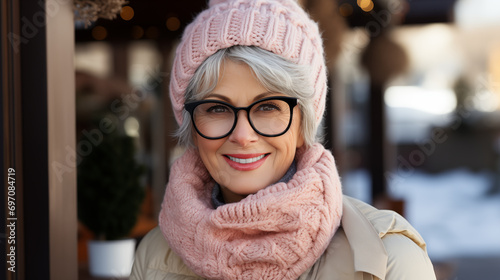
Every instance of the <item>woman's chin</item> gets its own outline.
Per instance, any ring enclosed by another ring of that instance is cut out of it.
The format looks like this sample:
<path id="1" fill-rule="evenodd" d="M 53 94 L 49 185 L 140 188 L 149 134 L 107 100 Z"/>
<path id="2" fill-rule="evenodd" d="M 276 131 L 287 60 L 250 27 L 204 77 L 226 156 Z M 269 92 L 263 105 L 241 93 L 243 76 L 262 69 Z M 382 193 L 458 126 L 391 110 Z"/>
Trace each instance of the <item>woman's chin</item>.
<path id="1" fill-rule="evenodd" d="M 235 202 L 240 200 L 244 198 L 249 195 L 255 194 L 256 193 L 260 190 L 265 188 L 267 186 L 236 186 L 234 185 L 230 187 L 222 187 L 221 190 L 225 198 L 226 202 Z M 230 200 L 232 201 L 228 201 L 228 199 Z"/>

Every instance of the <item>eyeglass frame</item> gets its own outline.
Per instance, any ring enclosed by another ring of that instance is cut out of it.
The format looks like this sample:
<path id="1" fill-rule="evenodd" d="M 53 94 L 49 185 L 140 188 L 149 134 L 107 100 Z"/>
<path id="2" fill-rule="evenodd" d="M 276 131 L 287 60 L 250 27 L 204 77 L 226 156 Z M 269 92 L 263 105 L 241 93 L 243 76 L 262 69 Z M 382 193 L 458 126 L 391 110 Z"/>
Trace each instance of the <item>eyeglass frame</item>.
<path id="1" fill-rule="evenodd" d="M 239 111 L 243 110 L 247 112 L 247 118 L 250 125 L 255 132 L 260 135 L 266 137 L 277 137 L 282 135 L 286 133 L 289 129 L 291 125 L 293 118 L 293 111 L 294 107 L 298 105 L 298 98 L 285 96 L 272 96 L 274 97 L 269 97 L 258 100 L 252 103 L 246 107 L 236 107 L 226 102 L 219 100 L 208 99 L 199 101 L 189 102 L 184 104 L 184 108 L 190 115 L 193 126 L 198 134 L 202 137 L 211 140 L 216 140 L 224 138 L 230 135 L 234 130 L 237 124 L 238 120 L 238 115 Z M 280 100 L 285 102 L 289 105 L 290 111 L 290 115 L 287 127 L 284 130 L 284 131 L 278 134 L 266 134 L 259 131 L 255 128 L 250 117 L 250 111 L 252 107 L 261 102 L 267 101 L 269 100 Z M 233 125 L 227 133 L 222 136 L 218 137 L 209 137 L 201 133 L 197 127 L 195 123 L 194 116 L 194 111 L 196 107 L 200 105 L 207 103 L 216 103 L 224 105 L 228 107 L 233 111 L 234 115 L 234 120 Z"/>

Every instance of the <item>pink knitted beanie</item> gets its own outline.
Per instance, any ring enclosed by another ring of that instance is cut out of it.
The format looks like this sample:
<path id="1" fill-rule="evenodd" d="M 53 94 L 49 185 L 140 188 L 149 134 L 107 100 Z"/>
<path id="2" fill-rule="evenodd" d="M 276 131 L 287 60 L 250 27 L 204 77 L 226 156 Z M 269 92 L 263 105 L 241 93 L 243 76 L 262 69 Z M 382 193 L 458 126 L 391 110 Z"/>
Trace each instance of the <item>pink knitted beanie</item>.
<path id="1" fill-rule="evenodd" d="M 185 91 L 192 76 L 204 60 L 220 49 L 238 45 L 256 46 L 274 53 L 297 64 L 309 65 L 311 69 L 310 79 L 314 89 L 314 103 L 317 126 L 320 122 L 324 111 L 326 94 L 326 70 L 322 40 L 317 26 L 294 0 L 210 0 L 208 8 L 199 14 L 192 23 L 186 27 L 180 44 L 177 49 L 171 76 L 170 89 L 170 95 L 175 116 L 178 123 L 182 123 L 182 111 L 185 100 Z"/>

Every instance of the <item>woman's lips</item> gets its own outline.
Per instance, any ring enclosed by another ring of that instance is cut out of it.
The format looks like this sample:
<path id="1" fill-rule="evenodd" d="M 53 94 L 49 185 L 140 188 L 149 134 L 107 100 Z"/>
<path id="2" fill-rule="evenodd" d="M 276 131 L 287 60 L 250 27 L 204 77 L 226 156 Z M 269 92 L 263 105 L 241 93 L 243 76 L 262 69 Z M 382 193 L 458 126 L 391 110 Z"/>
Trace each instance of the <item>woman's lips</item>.
<path id="1" fill-rule="evenodd" d="M 233 168 L 240 171 L 250 171 L 258 168 L 264 163 L 267 158 L 268 154 L 224 154 L 224 158 L 229 165 Z"/>

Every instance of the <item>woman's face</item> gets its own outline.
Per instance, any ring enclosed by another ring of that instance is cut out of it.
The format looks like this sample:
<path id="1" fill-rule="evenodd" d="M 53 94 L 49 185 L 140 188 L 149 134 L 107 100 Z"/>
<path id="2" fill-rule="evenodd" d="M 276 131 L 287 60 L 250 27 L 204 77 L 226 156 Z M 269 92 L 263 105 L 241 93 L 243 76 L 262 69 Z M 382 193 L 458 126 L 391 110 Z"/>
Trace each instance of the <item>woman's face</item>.
<path id="1" fill-rule="evenodd" d="M 202 160 L 214 180 L 219 183 L 226 202 L 233 202 L 241 200 L 246 195 L 255 193 L 269 185 L 275 183 L 282 178 L 294 160 L 296 149 L 304 144 L 300 128 L 300 109 L 295 105 L 293 115 L 293 119 L 289 130 L 283 135 L 276 137 L 265 137 L 260 135 L 253 130 L 248 121 L 246 112 L 242 110 L 238 112 L 238 120 L 235 128 L 230 135 L 224 138 L 215 140 L 206 139 L 194 132 L 194 142 L 198 149 Z M 243 63 L 238 63 L 228 60 L 224 61 L 218 83 L 214 89 L 205 99 L 218 100 L 224 101 L 236 107 L 245 107 L 256 101 L 266 97 L 285 95 L 280 93 L 271 93 L 263 87 L 255 77 L 250 67 Z"/>

